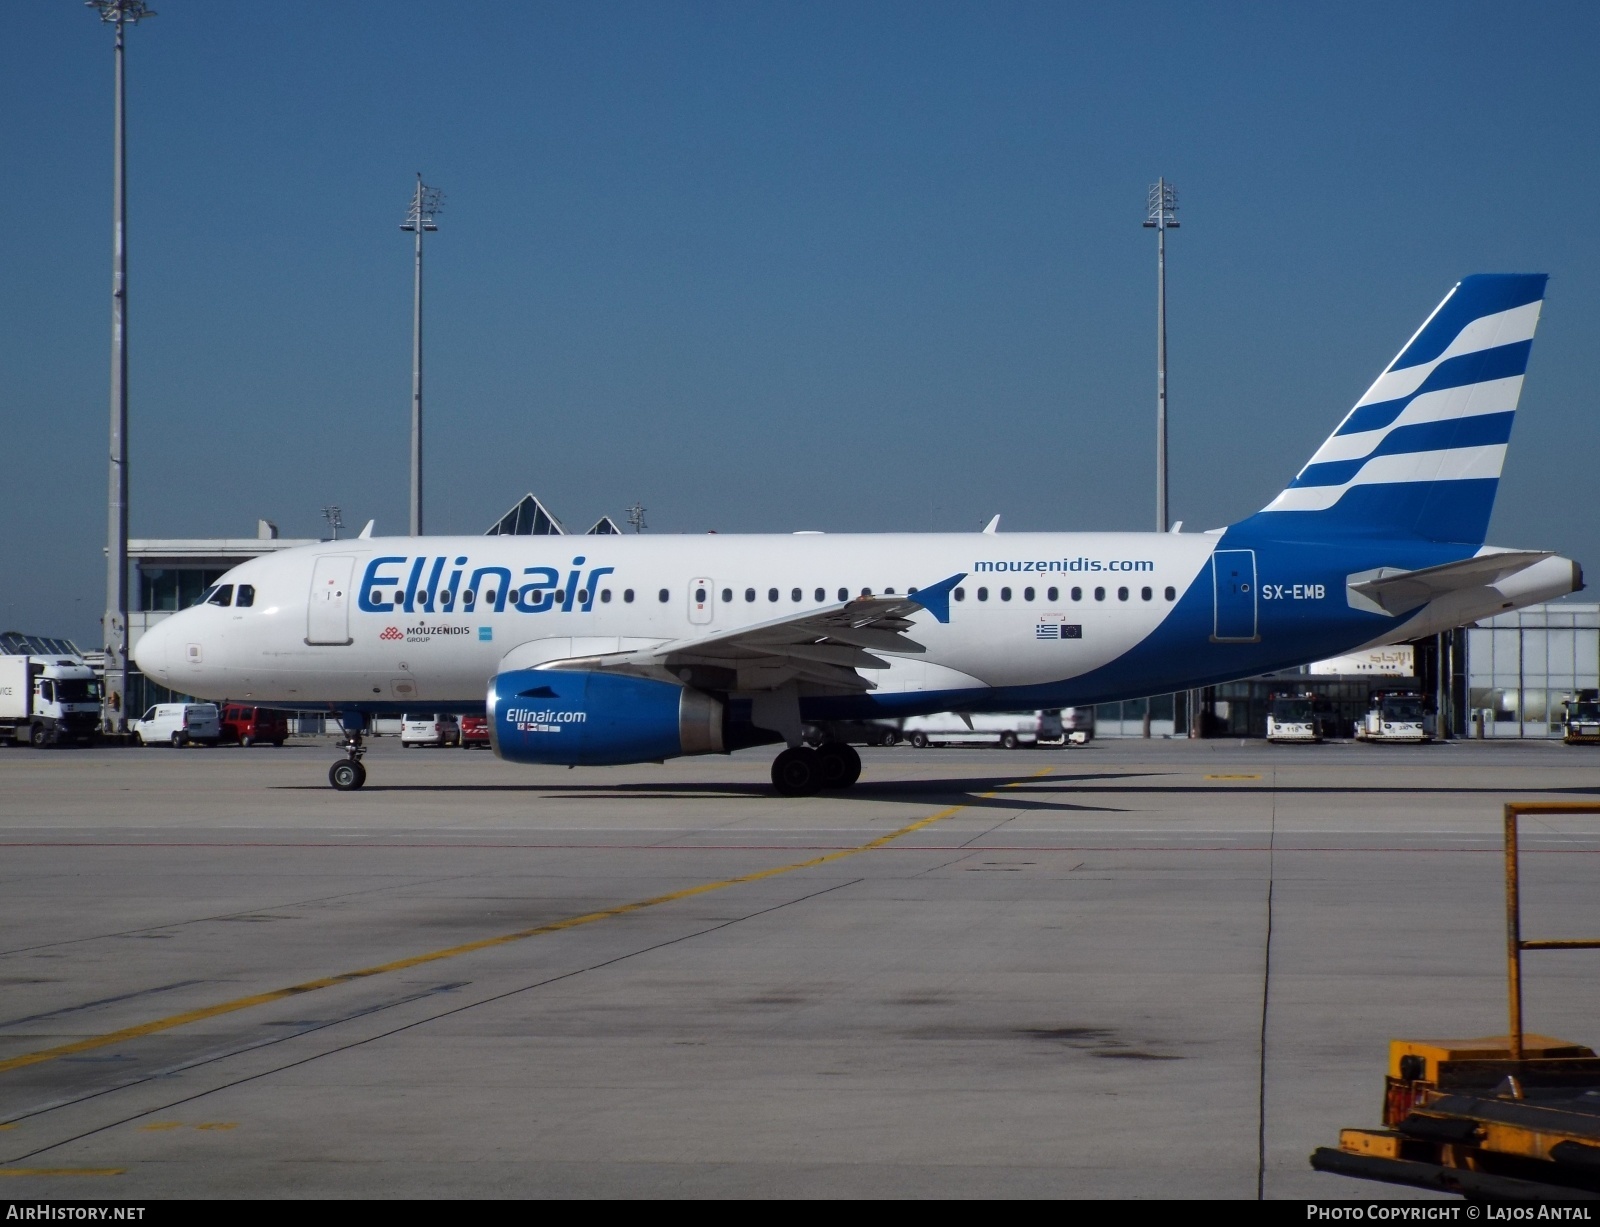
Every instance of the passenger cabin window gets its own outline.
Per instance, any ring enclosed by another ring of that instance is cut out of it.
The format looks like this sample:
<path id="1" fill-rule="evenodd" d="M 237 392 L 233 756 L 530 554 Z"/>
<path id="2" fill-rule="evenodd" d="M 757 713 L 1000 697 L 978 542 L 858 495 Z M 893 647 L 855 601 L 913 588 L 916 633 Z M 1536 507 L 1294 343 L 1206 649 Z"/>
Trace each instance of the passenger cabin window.
<path id="1" fill-rule="evenodd" d="M 792 589 L 791 594 L 791 600 L 797 603 L 802 600 L 802 590 L 797 587 Z"/>
<path id="2" fill-rule="evenodd" d="M 1103 587 L 1097 587 L 1094 591 L 1094 599 L 1097 601 L 1105 601 L 1106 591 Z"/>
<path id="3" fill-rule="evenodd" d="M 892 586 L 884 589 L 884 595 L 895 595 L 895 590 Z"/>
<path id="4" fill-rule="evenodd" d="M 223 607 L 227 607 L 231 605 L 233 594 L 233 585 L 220 585 L 213 589 L 212 595 L 207 598 L 207 603 Z"/>
<path id="5" fill-rule="evenodd" d="M 256 591 L 252 585 L 240 584 L 237 589 L 236 606 L 240 608 L 252 607 Z"/>
<path id="6" fill-rule="evenodd" d="M 723 603 L 731 603 L 733 599 L 733 591 L 729 588 L 724 588 L 721 593 L 721 599 Z"/>
<path id="7" fill-rule="evenodd" d="M 1055 587 L 1050 587 L 1047 591 L 1046 595 L 1049 602 L 1056 602 L 1059 598 L 1059 589 Z"/>
<path id="8" fill-rule="evenodd" d="M 1012 598 L 1012 589 L 1009 587 L 1002 587 L 1000 591 L 1000 597 L 1002 601 L 1010 601 Z"/>
<path id="9" fill-rule="evenodd" d="M 953 591 L 954 598 L 958 601 L 964 601 L 966 596 L 964 588 L 958 586 Z"/>
<path id="10" fill-rule="evenodd" d="M 776 588 L 769 588 L 768 593 L 768 598 L 769 602 L 777 602 L 779 599 L 779 590 Z"/>
<path id="11" fill-rule="evenodd" d="M 492 606 L 497 602 L 498 596 L 497 590 L 488 590 L 484 595 L 485 604 Z M 396 601 L 397 605 L 402 599 L 402 594 L 397 593 Z M 631 601 L 631 594 L 629 598 Z"/>
<path id="12" fill-rule="evenodd" d="M 1167 601 L 1174 601 L 1176 597 L 1175 587 L 1167 586 L 1164 591 L 1164 596 Z"/>
<path id="13" fill-rule="evenodd" d="M 872 596 L 872 590 L 868 587 L 862 587 L 860 595 L 864 598 Z"/>
<path id="14" fill-rule="evenodd" d="M 987 601 L 989 596 L 989 590 L 985 587 L 979 587 L 976 592 L 977 598 L 980 602 Z"/>
<path id="15" fill-rule="evenodd" d="M 837 599 L 841 602 L 847 601 L 849 598 L 849 593 L 847 588 L 842 587 L 838 589 L 838 595 Z"/>
<path id="16" fill-rule="evenodd" d="M 756 592 L 754 588 L 746 588 L 744 595 L 744 599 L 749 603 L 753 603 L 756 599 Z"/>
<path id="17" fill-rule="evenodd" d="M 696 602 L 702 604 L 706 602 L 707 598 L 707 590 L 703 587 L 698 587 L 695 591 L 694 598 Z"/>
<path id="18" fill-rule="evenodd" d="M 1143 587 L 1141 590 L 1141 599 L 1145 601 L 1150 601 L 1153 597 L 1153 590 L 1149 587 Z"/>
<path id="19" fill-rule="evenodd" d="M 635 598 L 635 593 L 632 588 L 624 590 L 623 599 L 625 603 L 633 603 Z M 490 599 L 493 600 L 492 593 Z"/>
<path id="20" fill-rule="evenodd" d="M 462 596 L 463 604 L 471 604 L 475 601 L 476 593 L 471 589 L 463 591 Z"/>
<path id="21" fill-rule="evenodd" d="M 665 588 L 661 588 L 658 593 L 658 599 L 660 603 L 667 603 L 669 600 L 669 590 Z"/>
<path id="22" fill-rule="evenodd" d="M 1117 593 L 1119 601 L 1127 601 L 1129 598 L 1129 589 L 1126 587 L 1119 587 Z"/>
<path id="23" fill-rule="evenodd" d="M 600 599 L 602 603 L 610 603 L 612 596 L 612 591 L 609 589 L 603 589 L 600 593 Z"/>
<path id="24" fill-rule="evenodd" d="M 1082 589 L 1079 587 L 1072 587 L 1070 595 L 1072 601 L 1077 602 L 1082 600 Z"/>
<path id="25" fill-rule="evenodd" d="M 826 592 L 824 588 L 819 587 L 815 589 L 814 598 L 817 603 L 823 603 L 826 599 Z"/>
<path id="26" fill-rule="evenodd" d="M 1031 587 L 1026 587 L 1023 592 L 1023 599 L 1031 603 L 1035 598 L 1035 589 Z"/>

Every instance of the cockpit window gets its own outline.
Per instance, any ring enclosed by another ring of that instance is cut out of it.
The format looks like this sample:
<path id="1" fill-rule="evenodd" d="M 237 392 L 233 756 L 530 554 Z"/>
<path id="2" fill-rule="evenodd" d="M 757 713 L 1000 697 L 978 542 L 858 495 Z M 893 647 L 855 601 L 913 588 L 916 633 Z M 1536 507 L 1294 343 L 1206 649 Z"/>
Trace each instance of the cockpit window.
<path id="1" fill-rule="evenodd" d="M 215 586 L 211 591 L 211 595 L 205 599 L 207 603 L 223 607 L 231 606 L 233 594 L 233 584 Z"/>
<path id="2" fill-rule="evenodd" d="M 253 606 L 255 591 L 253 585 L 241 584 L 237 589 L 235 607 L 244 608 Z"/>
<path id="3" fill-rule="evenodd" d="M 195 607 L 209 602 L 213 596 L 219 590 L 220 585 L 212 585 L 204 590 L 194 602 Z"/>

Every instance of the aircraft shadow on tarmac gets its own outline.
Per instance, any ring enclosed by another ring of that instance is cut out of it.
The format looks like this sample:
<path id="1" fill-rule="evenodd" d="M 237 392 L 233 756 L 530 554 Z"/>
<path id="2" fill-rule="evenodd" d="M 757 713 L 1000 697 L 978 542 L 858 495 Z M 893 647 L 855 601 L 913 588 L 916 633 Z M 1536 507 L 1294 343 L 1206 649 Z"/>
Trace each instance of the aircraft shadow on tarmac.
<path id="1" fill-rule="evenodd" d="M 1600 795 L 1600 785 L 1508 788 L 1438 785 L 1273 785 L 1269 779 L 1247 782 L 1133 782 L 1154 777 L 1176 777 L 1179 773 L 1131 771 L 1042 776 L 1032 774 L 895 780 L 863 779 L 847 793 L 823 793 L 822 797 L 869 803 L 947 803 L 959 797 L 964 808 L 1019 810 L 1099 810 L 1114 812 L 1127 808 L 1112 804 L 1090 805 L 1066 800 L 1064 794 L 1102 793 L 1106 799 L 1124 794 L 1258 795 L 1262 793 L 1413 796 L 1434 795 Z M 572 798 L 583 797 L 650 800 L 731 799 L 773 795 L 769 786 L 760 782 L 639 782 L 623 783 L 537 783 L 367 784 L 364 793 L 531 793 Z M 325 791 L 324 785 L 278 785 L 287 791 Z"/>

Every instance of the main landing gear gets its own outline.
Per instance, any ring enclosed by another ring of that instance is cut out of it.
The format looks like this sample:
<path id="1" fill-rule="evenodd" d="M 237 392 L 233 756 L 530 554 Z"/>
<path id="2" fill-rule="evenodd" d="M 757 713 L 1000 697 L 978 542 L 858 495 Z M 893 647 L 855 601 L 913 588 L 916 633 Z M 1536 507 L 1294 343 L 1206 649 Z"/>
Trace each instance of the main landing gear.
<path id="1" fill-rule="evenodd" d="M 771 772 L 774 786 L 781 795 L 790 796 L 810 795 L 820 791 L 844 790 L 854 785 L 859 778 L 862 768 L 861 758 L 854 748 L 844 742 L 829 742 L 814 750 L 803 746 L 786 749 L 773 761 Z"/>
<path id="2" fill-rule="evenodd" d="M 349 791 L 360 789 L 366 781 L 367 773 L 361 760 L 365 752 L 361 732 L 359 728 L 347 732 L 346 740 L 338 744 L 346 753 L 346 759 L 334 763 L 328 773 L 330 783 L 336 790 Z"/>

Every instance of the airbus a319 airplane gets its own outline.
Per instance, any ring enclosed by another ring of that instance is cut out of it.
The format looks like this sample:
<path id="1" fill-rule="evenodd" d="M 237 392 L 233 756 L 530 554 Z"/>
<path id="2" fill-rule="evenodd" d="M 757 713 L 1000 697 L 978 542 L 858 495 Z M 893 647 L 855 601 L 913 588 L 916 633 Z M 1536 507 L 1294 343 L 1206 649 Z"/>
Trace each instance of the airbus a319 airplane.
<path id="1" fill-rule="evenodd" d="M 177 692 L 337 715 L 348 735 L 329 779 L 340 790 L 363 786 L 362 733 L 373 716 L 408 710 L 487 712 L 495 753 L 514 762 L 579 765 L 636 763 L 785 742 L 771 769 L 776 790 L 790 796 L 854 785 L 862 765 L 856 752 L 836 736 L 815 749 L 802 745 L 802 726 L 953 710 L 975 712 L 1078 706 L 1200 687 L 1439 631 L 1582 588 L 1578 564 L 1548 552 L 1487 547 L 1483 544 L 1545 288 L 1544 275 L 1474 275 L 1457 284 L 1288 486 L 1260 512 L 1208 533 L 1028 533 L 396 538 L 322 542 L 241 563 L 192 606 L 150 629 L 134 651 L 140 670 Z"/>

